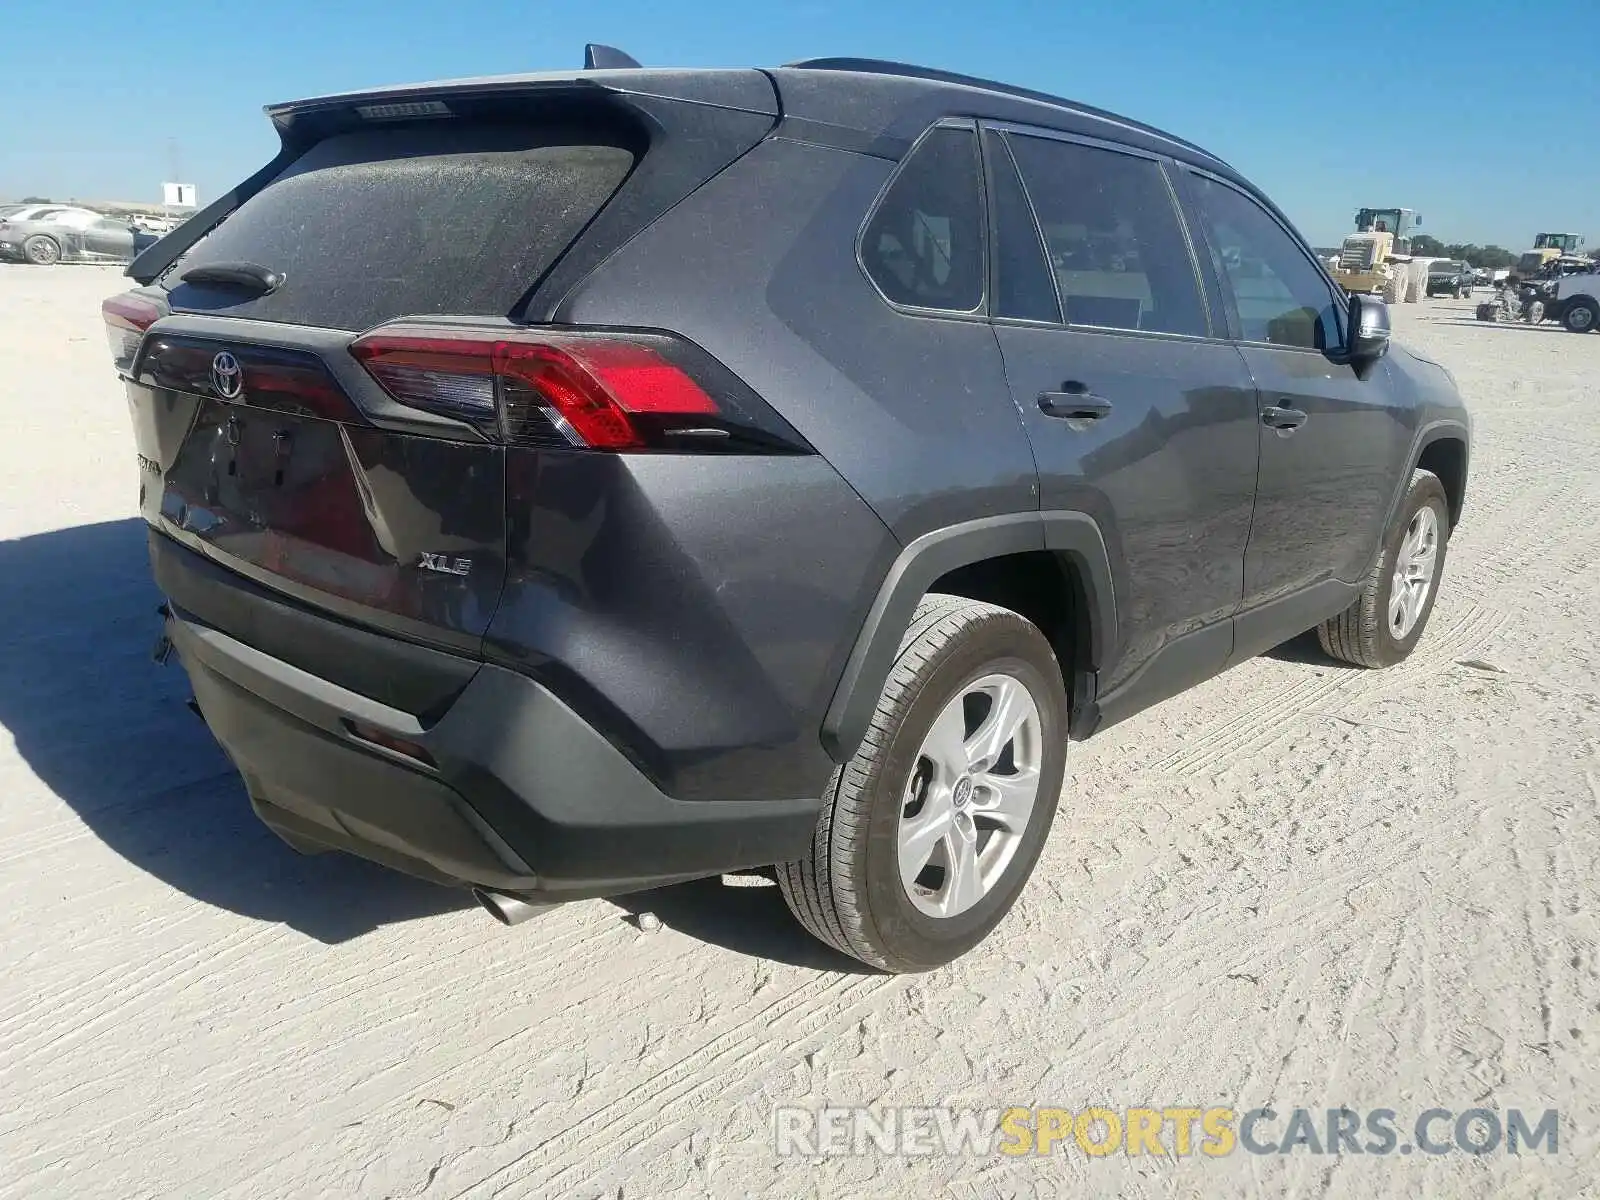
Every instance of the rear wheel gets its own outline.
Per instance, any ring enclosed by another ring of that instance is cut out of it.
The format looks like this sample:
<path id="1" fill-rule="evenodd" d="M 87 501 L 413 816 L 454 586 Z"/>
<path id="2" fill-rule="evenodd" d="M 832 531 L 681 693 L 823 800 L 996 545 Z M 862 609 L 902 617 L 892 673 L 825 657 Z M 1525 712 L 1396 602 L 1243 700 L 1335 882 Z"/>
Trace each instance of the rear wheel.
<path id="1" fill-rule="evenodd" d="M 1326 653 L 1343 661 L 1371 668 L 1393 666 L 1408 657 L 1421 637 L 1433 607 L 1443 569 L 1449 533 L 1448 501 L 1439 478 L 1428 471 L 1416 470 L 1381 553 L 1364 582 L 1358 599 L 1350 608 L 1318 627 L 1319 642 Z"/>
<path id="2" fill-rule="evenodd" d="M 1527 324 L 1536 325 L 1542 322 L 1544 314 L 1544 306 L 1542 301 L 1532 300 L 1525 305 L 1524 318 Z"/>
<path id="3" fill-rule="evenodd" d="M 51 236 L 40 234 L 28 238 L 23 244 L 23 254 L 27 261 L 36 265 L 52 265 L 59 261 L 61 254 L 60 245 Z"/>
<path id="4" fill-rule="evenodd" d="M 1061 672 L 1049 643 L 1036 627 L 1013 611 L 956 597 L 931 594 L 921 602 L 908 629 L 866 737 L 854 758 L 834 775 L 807 858 L 778 867 L 778 883 L 791 910 L 813 936 L 886 972 L 917 972 L 947 963 L 983 941 L 1010 909 L 1032 871 L 1052 822 L 1064 773 L 1068 709 Z"/>
<path id="5" fill-rule="evenodd" d="M 1561 315 L 1562 324 L 1568 331 L 1576 333 L 1586 333 L 1595 330 L 1600 324 L 1600 311 L 1594 301 L 1583 298 L 1574 301 L 1567 305 Z"/>

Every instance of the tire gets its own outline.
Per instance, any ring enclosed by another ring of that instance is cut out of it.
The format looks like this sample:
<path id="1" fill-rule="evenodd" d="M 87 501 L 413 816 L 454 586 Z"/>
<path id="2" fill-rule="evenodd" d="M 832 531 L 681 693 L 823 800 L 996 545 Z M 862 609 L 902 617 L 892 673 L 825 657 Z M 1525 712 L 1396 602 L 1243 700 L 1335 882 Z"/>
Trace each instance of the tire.
<path id="1" fill-rule="evenodd" d="M 1007 914 L 1033 870 L 1053 818 L 1065 770 L 1068 708 L 1062 673 L 1050 645 L 1038 628 L 1014 612 L 986 603 L 937 594 L 924 597 L 912 617 L 867 733 L 854 757 L 836 772 L 826 793 L 809 857 L 776 868 L 782 895 L 799 922 L 819 940 L 882 971 L 904 974 L 946 964 L 980 943 Z M 1022 767 L 1027 759 L 1037 764 L 1038 782 L 1031 808 L 1013 832 L 978 826 L 975 864 L 992 852 L 993 879 L 970 906 L 944 915 L 928 911 L 945 891 L 955 901 L 954 877 L 934 860 L 953 851 L 964 809 L 967 830 L 984 821 L 983 809 L 998 793 L 983 784 Z M 995 679 L 1007 680 L 1033 701 L 1037 730 L 1024 723 L 994 763 L 1000 772 L 971 771 L 953 781 L 929 749 L 936 720 L 959 721 L 956 747 L 964 753 L 984 728 L 982 705 L 960 699 L 979 695 L 974 686 Z M 926 841 L 933 851 L 913 884 L 901 880 L 901 823 L 921 815 L 946 821 L 944 835 Z M 960 799 L 963 778 L 968 800 Z"/>
<path id="2" fill-rule="evenodd" d="M 1568 331 L 1576 333 L 1588 333 L 1600 326 L 1600 308 L 1595 301 L 1583 297 L 1568 304 L 1561 315 L 1561 322 Z"/>
<path id="3" fill-rule="evenodd" d="M 1542 301 L 1535 300 L 1527 303 L 1524 310 L 1524 321 L 1530 325 L 1536 325 L 1542 322 L 1544 314 L 1544 306 Z"/>
<path id="4" fill-rule="evenodd" d="M 1318 638 L 1324 652 L 1349 664 L 1371 668 L 1390 667 L 1408 658 L 1422 636 L 1435 602 L 1444 570 L 1450 530 L 1448 502 L 1442 483 L 1433 473 L 1415 469 L 1395 522 L 1385 537 L 1382 551 L 1363 583 L 1358 599 L 1347 610 L 1318 627 Z M 1391 622 L 1397 566 L 1412 527 L 1424 509 L 1431 510 L 1435 533 L 1433 563 L 1427 589 L 1410 624 L 1399 631 Z"/>
<path id="5" fill-rule="evenodd" d="M 55 239 L 47 235 L 38 234 L 30 237 L 23 243 L 22 249 L 25 260 L 33 265 L 48 266 L 59 262 L 61 255 L 61 247 Z"/>

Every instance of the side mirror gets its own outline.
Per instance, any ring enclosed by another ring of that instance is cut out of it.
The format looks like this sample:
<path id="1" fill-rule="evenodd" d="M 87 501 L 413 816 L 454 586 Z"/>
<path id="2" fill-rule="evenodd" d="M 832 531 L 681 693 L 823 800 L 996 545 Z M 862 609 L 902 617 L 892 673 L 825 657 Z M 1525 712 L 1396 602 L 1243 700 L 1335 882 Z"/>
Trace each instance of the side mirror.
<path id="1" fill-rule="evenodd" d="M 1389 348 L 1391 332 L 1390 317 L 1387 304 L 1380 298 L 1364 294 L 1352 294 L 1349 298 L 1347 359 L 1360 378 L 1365 378 L 1373 365 L 1386 354 Z"/>

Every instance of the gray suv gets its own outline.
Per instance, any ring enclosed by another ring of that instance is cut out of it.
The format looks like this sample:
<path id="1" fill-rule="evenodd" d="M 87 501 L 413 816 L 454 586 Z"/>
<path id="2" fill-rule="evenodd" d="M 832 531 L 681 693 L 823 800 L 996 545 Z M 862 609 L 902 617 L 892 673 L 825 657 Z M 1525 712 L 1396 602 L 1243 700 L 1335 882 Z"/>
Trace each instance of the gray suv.
<path id="1" fill-rule="evenodd" d="M 1388 342 L 1387 309 L 1370 297 L 1345 295 L 1271 201 L 1213 155 L 1155 128 L 1047 95 L 893 63 L 833 58 L 760 71 L 601 69 L 419 85 L 268 108 L 283 149 L 273 161 L 140 256 L 103 314 L 133 414 L 153 572 L 167 599 L 159 654 L 177 650 L 203 717 L 240 771 L 255 812 L 295 849 L 345 851 L 473 892 L 508 924 L 546 904 L 742 870 L 771 870 L 799 921 L 825 942 L 885 971 L 925 970 L 971 949 L 1002 919 L 1032 871 L 1055 814 L 1069 739 L 1082 739 L 1312 627 L 1331 656 L 1372 668 L 1404 660 L 1424 632 L 1464 497 L 1470 422 L 1446 370 Z"/>

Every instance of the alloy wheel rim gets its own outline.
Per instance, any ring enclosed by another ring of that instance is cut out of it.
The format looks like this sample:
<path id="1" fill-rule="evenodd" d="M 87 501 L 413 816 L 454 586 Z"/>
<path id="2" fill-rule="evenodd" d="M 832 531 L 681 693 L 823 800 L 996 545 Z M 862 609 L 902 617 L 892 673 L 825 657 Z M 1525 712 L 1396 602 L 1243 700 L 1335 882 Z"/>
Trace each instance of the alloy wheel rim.
<path id="1" fill-rule="evenodd" d="M 1585 306 L 1578 306 L 1574 308 L 1571 323 L 1576 329 L 1587 330 L 1593 322 L 1593 312 Z"/>
<path id="2" fill-rule="evenodd" d="M 1439 538 L 1439 523 L 1432 505 L 1421 508 L 1414 516 L 1408 526 L 1396 558 L 1388 609 L 1388 618 L 1391 635 L 1398 641 L 1407 637 L 1416 626 L 1431 593 L 1437 569 Z"/>
<path id="3" fill-rule="evenodd" d="M 1038 705 L 1028 688 L 1016 677 L 996 672 L 968 683 L 942 708 L 920 747 L 903 795 L 898 826 L 898 863 L 902 884 L 916 909 L 932 917 L 947 918 L 964 913 L 982 900 L 1002 879 L 1015 856 L 1037 805 L 1043 758 L 1042 725 Z"/>

